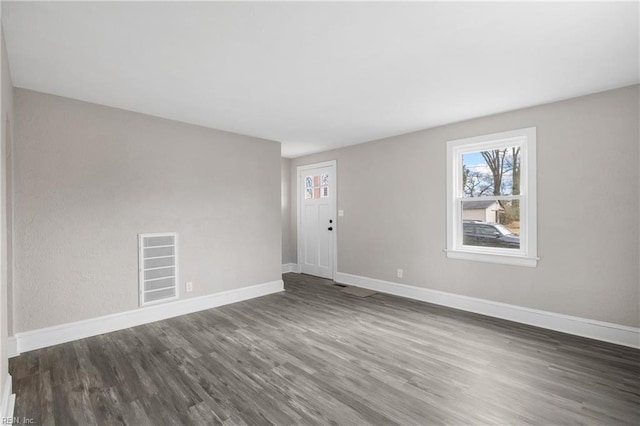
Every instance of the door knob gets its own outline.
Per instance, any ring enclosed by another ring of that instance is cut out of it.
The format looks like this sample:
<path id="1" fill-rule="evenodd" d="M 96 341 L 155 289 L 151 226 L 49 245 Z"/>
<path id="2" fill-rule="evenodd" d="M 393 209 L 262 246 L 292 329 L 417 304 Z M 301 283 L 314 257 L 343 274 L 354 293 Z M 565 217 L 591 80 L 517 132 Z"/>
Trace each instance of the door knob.
<path id="1" fill-rule="evenodd" d="M 333 227 L 328 227 L 328 230 L 331 231 L 333 230 Z"/>

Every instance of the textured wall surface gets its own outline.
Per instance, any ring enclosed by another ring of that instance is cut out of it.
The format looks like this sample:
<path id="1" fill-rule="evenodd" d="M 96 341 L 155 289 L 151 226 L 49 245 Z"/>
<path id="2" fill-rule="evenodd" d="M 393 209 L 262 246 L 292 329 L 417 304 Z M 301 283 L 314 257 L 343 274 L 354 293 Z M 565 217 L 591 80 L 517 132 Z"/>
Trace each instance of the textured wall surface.
<path id="1" fill-rule="evenodd" d="M 291 222 L 290 186 L 291 172 L 290 174 L 291 164 L 291 160 L 286 158 L 281 158 L 281 196 L 282 242 L 282 264 L 292 263 L 294 259 L 291 242 L 291 233 L 290 220 Z"/>
<path id="2" fill-rule="evenodd" d="M 281 279 L 281 164 L 279 143 L 214 130 L 25 90 L 17 89 L 15 94 L 16 124 L 14 173 L 15 179 L 15 331 L 20 332 L 134 309 L 138 307 L 137 233 L 179 232 L 181 298 L 193 297 Z M 193 281 L 195 291 L 185 294 L 183 284 Z"/>
<path id="3" fill-rule="evenodd" d="M 4 32 L 0 28 L 1 62 L 1 121 L 0 130 L 1 134 L 0 157 L 0 396 L 4 389 L 5 382 L 8 372 L 8 360 L 7 342 L 10 305 L 10 300 L 8 296 L 8 279 L 7 270 L 8 254 L 7 221 L 7 185 L 7 145 L 11 143 L 13 125 L 13 91 L 4 37 Z"/>
<path id="4" fill-rule="evenodd" d="M 344 217 L 337 218 L 338 271 L 548 311 L 636 327 L 640 326 L 639 227 L 639 87 L 633 86 L 597 94 L 481 118 L 300 158 L 292 160 L 292 177 L 297 166 L 336 159 L 338 179 L 338 209 L 344 209 Z M 538 254 L 542 259 L 536 268 L 520 267 L 447 259 L 443 252 L 446 242 L 446 141 L 521 128 L 537 126 Z M 296 181 L 292 179 L 292 206 L 296 206 Z M 396 268 L 404 268 L 404 278 L 396 278 Z M 293 219 L 291 225 L 294 236 L 296 223 Z"/>

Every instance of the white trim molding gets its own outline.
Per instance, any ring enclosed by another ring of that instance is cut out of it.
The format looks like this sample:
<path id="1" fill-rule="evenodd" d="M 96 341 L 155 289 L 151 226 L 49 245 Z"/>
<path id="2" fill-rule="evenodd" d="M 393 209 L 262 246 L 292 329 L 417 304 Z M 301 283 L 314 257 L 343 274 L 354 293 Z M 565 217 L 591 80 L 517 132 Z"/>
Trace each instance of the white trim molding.
<path id="1" fill-rule="evenodd" d="M 289 263 L 287 264 L 282 264 L 282 273 L 300 273 L 300 265 L 299 265 L 295 263 Z"/>
<path id="2" fill-rule="evenodd" d="M 149 306 L 133 310 L 50 327 L 31 331 L 16 333 L 15 338 L 16 342 L 14 356 L 20 353 L 123 329 L 204 310 L 284 291 L 284 284 L 282 280 L 270 282 L 193 298 L 179 300 L 163 304 Z"/>
<path id="3" fill-rule="evenodd" d="M 8 420 L 13 418 L 13 415 L 15 403 L 15 394 L 12 393 L 12 377 L 8 373 L 0 397 L 0 420 L 3 424 L 7 424 Z"/>
<path id="4" fill-rule="evenodd" d="M 17 346 L 17 340 L 15 336 L 9 336 L 7 342 L 7 347 L 8 357 L 11 358 L 19 355 L 18 349 Z"/>
<path id="5" fill-rule="evenodd" d="M 450 293 L 349 274 L 337 272 L 335 281 L 364 288 L 462 310 L 561 332 L 640 349 L 640 328 L 632 327 L 534 309 Z"/>

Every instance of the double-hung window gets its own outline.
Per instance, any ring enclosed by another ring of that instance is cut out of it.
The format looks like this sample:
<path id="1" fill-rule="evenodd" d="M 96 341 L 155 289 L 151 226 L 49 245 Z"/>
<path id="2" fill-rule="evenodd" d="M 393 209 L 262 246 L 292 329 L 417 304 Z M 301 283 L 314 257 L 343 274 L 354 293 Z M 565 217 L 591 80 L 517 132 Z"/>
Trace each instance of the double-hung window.
<path id="1" fill-rule="evenodd" d="M 447 141 L 447 257 L 451 258 L 536 267 L 537 261 L 536 191 L 536 127 L 456 140 Z"/>

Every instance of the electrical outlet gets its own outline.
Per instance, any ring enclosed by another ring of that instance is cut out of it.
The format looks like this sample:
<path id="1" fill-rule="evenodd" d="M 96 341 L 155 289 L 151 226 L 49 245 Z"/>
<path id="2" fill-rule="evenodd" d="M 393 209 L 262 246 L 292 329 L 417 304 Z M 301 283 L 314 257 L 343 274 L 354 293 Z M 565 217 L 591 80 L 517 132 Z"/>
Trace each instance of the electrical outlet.
<path id="1" fill-rule="evenodd" d="M 193 290 L 193 283 L 191 282 L 187 282 L 186 285 L 186 292 L 192 292 Z"/>
<path id="2" fill-rule="evenodd" d="M 402 278 L 403 276 L 403 269 L 397 269 L 397 276 L 398 278 Z"/>

